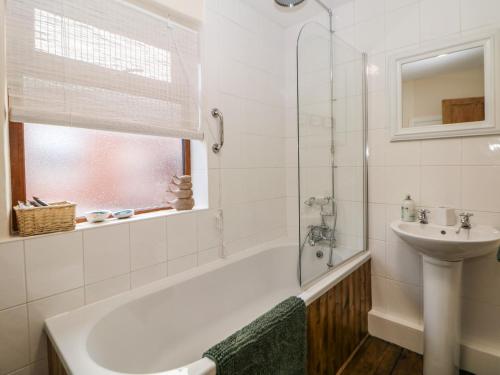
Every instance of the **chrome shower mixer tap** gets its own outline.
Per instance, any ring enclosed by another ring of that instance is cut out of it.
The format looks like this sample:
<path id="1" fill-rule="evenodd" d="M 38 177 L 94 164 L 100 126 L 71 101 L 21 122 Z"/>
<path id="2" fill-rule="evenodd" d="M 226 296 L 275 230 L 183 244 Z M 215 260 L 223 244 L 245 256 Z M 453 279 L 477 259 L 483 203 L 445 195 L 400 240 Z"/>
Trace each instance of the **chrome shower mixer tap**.
<path id="1" fill-rule="evenodd" d="M 326 218 L 331 217 L 335 217 L 335 212 L 333 198 L 331 197 L 312 197 L 305 200 L 304 204 L 309 207 L 320 207 L 321 225 L 310 225 L 308 228 L 308 242 L 310 246 L 314 247 L 318 243 L 322 241 L 327 241 L 331 242 L 335 247 L 335 235 L 334 230 L 335 224 L 332 229 L 327 223 Z M 325 207 L 331 207 L 330 210 L 325 209 Z"/>
<path id="2" fill-rule="evenodd" d="M 308 227 L 309 231 L 309 239 L 308 241 L 309 245 L 313 247 L 318 243 L 322 241 L 335 241 L 335 239 L 333 235 L 333 230 L 328 227 L 329 226 L 317 225 L 312 225 Z"/>

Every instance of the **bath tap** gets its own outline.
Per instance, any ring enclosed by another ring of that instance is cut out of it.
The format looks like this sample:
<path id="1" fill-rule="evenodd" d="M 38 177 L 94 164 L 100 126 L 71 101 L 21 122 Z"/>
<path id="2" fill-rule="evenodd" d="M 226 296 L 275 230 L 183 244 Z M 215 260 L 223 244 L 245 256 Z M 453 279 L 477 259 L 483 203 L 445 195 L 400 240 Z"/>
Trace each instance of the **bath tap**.
<path id="1" fill-rule="evenodd" d="M 335 239 L 334 232 L 326 223 L 321 225 L 310 225 L 308 228 L 308 234 L 307 236 L 309 245 L 313 247 L 318 243 L 322 241 L 328 241 L 332 242 L 334 248 L 335 246 Z"/>
<path id="2" fill-rule="evenodd" d="M 335 248 L 335 237 L 336 207 L 333 198 L 329 196 L 324 197 L 309 197 L 304 203 L 307 207 L 312 207 L 316 206 L 320 207 L 321 225 L 310 225 L 308 228 L 308 233 L 306 238 L 310 246 L 313 247 L 320 241 L 329 241 Z M 327 223 L 326 218 L 334 216 L 334 223 L 333 228 Z M 331 204 L 332 206 L 329 210 L 325 209 L 325 207 L 329 207 Z"/>

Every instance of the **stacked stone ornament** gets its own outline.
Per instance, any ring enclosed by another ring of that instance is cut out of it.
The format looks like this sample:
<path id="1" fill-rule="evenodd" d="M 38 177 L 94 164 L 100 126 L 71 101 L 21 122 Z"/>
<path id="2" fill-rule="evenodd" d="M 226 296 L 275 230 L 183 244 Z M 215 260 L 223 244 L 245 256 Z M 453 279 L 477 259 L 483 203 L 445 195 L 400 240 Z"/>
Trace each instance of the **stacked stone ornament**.
<path id="1" fill-rule="evenodd" d="M 184 211 L 193 209 L 195 203 L 193 197 L 192 185 L 192 181 L 191 176 L 173 176 L 171 182 L 169 186 L 169 191 L 176 199 L 168 202 L 173 208 L 179 211 Z"/>

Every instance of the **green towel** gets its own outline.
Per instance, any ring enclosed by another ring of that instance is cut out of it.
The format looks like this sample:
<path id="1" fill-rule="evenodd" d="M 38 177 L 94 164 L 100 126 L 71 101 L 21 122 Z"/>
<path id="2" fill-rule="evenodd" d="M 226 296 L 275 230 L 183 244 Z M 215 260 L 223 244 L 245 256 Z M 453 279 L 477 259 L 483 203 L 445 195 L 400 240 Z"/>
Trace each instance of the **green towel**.
<path id="1" fill-rule="evenodd" d="M 204 353 L 202 357 L 208 357 L 216 363 L 217 369 L 217 375 L 306 375 L 306 307 L 304 301 L 297 297 L 290 297 L 254 321 Z"/>

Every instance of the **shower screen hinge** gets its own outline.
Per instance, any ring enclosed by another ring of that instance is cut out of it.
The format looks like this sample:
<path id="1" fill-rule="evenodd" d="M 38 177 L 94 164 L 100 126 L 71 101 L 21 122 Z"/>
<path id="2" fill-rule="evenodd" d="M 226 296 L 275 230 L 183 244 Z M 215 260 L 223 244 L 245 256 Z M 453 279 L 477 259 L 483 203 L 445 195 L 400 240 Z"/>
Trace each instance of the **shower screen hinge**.
<path id="1" fill-rule="evenodd" d="M 331 145 L 331 154 L 333 155 L 335 152 L 335 146 L 333 145 Z"/>

